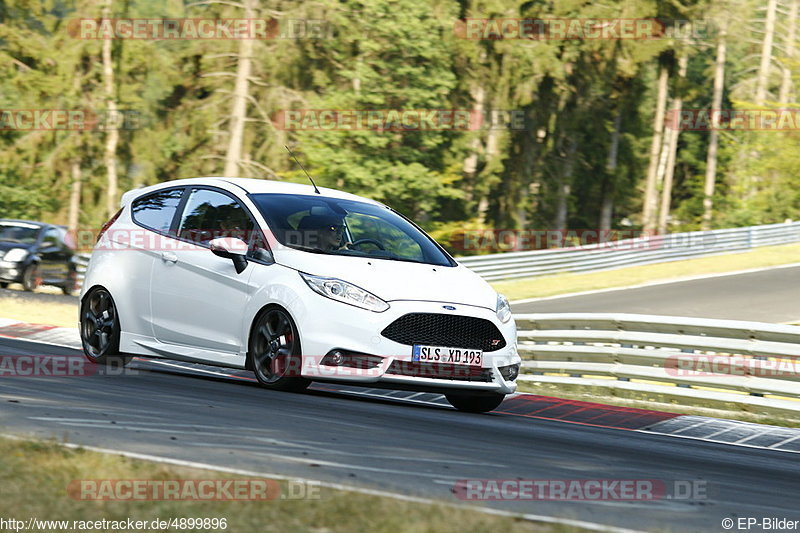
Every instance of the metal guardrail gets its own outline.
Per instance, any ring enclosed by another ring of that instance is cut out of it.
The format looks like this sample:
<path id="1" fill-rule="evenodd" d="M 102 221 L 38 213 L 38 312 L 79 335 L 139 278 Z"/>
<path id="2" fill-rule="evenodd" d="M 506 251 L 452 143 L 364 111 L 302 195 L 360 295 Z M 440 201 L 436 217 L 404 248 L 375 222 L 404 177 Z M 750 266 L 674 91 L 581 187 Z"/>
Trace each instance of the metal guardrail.
<path id="1" fill-rule="evenodd" d="M 518 326 L 519 349 L 523 362 L 519 380 L 552 383 L 632 388 L 626 384 L 638 383 L 640 391 L 667 392 L 671 395 L 730 399 L 732 394 L 754 399 L 761 405 L 773 405 L 800 412 L 800 327 L 796 326 L 741 321 L 630 314 L 589 314 L 558 313 L 554 314 L 514 314 Z"/>
<path id="2" fill-rule="evenodd" d="M 686 258 L 749 250 L 756 247 L 783 244 L 800 241 L 800 222 L 746 227 L 719 230 L 679 233 L 622 240 L 600 244 L 521 252 L 513 252 L 457 258 L 459 262 L 476 272 L 488 281 L 548 275 L 569 272 L 582 272 L 606 270 L 623 267 L 673 261 Z M 78 282 L 81 283 L 91 254 L 79 254 Z"/>
<path id="3" fill-rule="evenodd" d="M 783 244 L 800 241 L 800 222 L 705 231 L 679 233 L 622 240 L 574 247 L 518 252 L 501 253 L 481 256 L 461 257 L 457 260 L 489 281 L 567 273 L 607 270 L 622 267 L 657 263 L 737 251 L 743 251 L 762 246 Z"/>

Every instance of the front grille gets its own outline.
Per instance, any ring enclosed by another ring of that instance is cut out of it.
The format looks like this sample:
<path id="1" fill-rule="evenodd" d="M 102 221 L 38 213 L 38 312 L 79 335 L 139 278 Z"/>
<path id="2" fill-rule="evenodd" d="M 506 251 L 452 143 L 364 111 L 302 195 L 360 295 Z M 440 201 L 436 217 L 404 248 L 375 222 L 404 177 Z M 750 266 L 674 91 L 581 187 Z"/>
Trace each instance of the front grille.
<path id="1" fill-rule="evenodd" d="M 403 361 L 394 361 L 387 370 L 386 374 L 415 377 L 479 382 L 493 382 L 492 370 L 471 366 L 440 363 Z"/>
<path id="2" fill-rule="evenodd" d="M 427 313 L 411 313 L 403 316 L 394 321 L 381 332 L 383 336 L 398 343 L 408 345 L 421 344 L 448 347 L 474 349 L 490 352 L 504 348 L 507 344 L 500 331 L 491 321 L 479 318 L 455 315 Z"/>

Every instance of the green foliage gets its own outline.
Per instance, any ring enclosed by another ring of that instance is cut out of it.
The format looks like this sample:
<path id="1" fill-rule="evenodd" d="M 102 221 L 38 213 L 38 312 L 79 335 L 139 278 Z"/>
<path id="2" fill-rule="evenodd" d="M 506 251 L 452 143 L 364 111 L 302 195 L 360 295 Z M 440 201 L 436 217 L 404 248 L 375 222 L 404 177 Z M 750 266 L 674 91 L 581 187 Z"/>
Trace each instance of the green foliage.
<path id="1" fill-rule="evenodd" d="M 571 1 L 545 4 L 502 0 L 369 0 L 318 0 L 312 3 L 285 0 L 275 3 L 257 2 L 257 17 L 325 21 L 327 34 L 322 38 L 264 40 L 255 42 L 241 176 L 306 182 L 282 146 L 289 143 L 320 184 L 379 199 L 415 219 L 448 245 L 457 246 L 465 231 L 494 228 L 548 229 L 561 217 L 569 228 L 597 228 L 603 203 L 613 203 L 612 228 L 638 221 L 649 152 L 658 57 L 674 58 L 675 51 L 689 46 L 691 56 L 686 80 L 670 83 L 670 97 L 682 94 L 685 110 L 709 108 L 715 54 L 713 26 L 708 39 L 468 40 L 455 33 L 458 18 L 645 18 L 730 20 L 730 35 L 723 107 L 751 108 L 753 59 L 759 52 L 758 2 L 754 0 L 659 2 L 644 0 L 591 3 Z M 112 44 L 117 107 L 138 112 L 141 127 L 121 132 L 117 155 L 120 186 L 122 190 L 172 179 L 222 174 L 239 42 L 234 40 L 114 40 Z M 100 0 L 7 0 L 0 5 L 0 109 L 68 109 L 105 110 L 100 40 L 78 40 L 68 33 L 69 20 L 101 16 Z M 0 215 L 65 222 L 73 162 L 78 161 L 82 174 L 81 225 L 99 225 L 105 216 L 106 172 L 103 162 L 105 131 L 16 131 L 0 129 Z M 800 217 L 800 154 L 796 132 L 724 132 L 721 138 L 713 226 L 770 223 Z M 472 131 L 285 131 L 271 121 L 278 112 L 293 109 L 373 110 L 460 109 L 487 113 L 508 109 L 522 116 L 523 129 L 482 128 Z M 671 205 L 671 230 L 694 230 L 701 225 L 708 132 L 681 132 Z M 242 18 L 242 10 L 233 3 L 195 4 L 149 0 L 114 2 L 112 17 L 195 17 Z M 617 119 L 620 127 L 616 165 L 608 165 Z M 800 73 L 800 63 L 790 58 L 776 57 L 776 63 Z M 769 88 L 774 96 L 780 81 L 774 75 Z"/>

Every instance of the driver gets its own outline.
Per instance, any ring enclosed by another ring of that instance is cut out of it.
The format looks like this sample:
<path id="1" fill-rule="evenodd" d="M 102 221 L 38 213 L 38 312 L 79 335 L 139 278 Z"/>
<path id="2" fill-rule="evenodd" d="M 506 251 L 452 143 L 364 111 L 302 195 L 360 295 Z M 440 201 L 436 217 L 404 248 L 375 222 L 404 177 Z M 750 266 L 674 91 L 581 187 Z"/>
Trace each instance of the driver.
<path id="1" fill-rule="evenodd" d="M 303 232 L 304 239 L 307 245 L 327 251 L 349 249 L 350 242 L 344 242 L 344 222 L 343 218 L 333 215 L 306 215 L 300 222 L 297 229 Z"/>

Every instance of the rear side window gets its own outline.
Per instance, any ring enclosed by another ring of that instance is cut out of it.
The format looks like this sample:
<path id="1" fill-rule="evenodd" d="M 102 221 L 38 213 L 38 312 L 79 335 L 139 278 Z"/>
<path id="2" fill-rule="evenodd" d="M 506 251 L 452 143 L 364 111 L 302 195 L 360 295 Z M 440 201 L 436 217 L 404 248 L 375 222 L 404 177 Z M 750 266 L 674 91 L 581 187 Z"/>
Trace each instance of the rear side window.
<path id="1" fill-rule="evenodd" d="M 160 232 L 165 233 L 169 231 L 170 227 L 183 193 L 183 189 L 174 189 L 172 190 L 162 191 L 141 197 L 133 202 L 132 207 L 132 212 L 133 220 L 139 224 L 150 229 Z"/>

